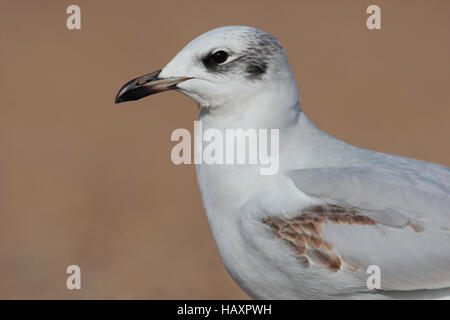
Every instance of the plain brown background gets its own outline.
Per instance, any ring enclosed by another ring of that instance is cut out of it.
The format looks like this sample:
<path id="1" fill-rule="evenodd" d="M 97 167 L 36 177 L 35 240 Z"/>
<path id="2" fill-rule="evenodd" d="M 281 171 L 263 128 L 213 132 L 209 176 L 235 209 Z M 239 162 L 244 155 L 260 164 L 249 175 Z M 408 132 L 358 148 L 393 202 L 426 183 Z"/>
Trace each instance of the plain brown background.
<path id="1" fill-rule="evenodd" d="M 225 271 L 214 245 L 201 204 L 193 166 L 175 166 L 170 159 L 170 133 L 177 128 L 191 129 L 198 113 L 195 103 L 175 92 L 164 93 L 132 103 L 115 105 L 113 101 L 118 89 L 131 78 L 162 68 L 188 41 L 217 26 L 240 24 L 254 26 L 276 35 L 285 48 L 301 93 L 301 108 L 317 126 L 332 135 L 357 146 L 449 165 L 450 69 L 450 1 L 231 1 L 99 1 L 35 1 L 1 0 L 0 8 L 0 298 L 131 298 L 146 299 L 247 298 Z M 66 266 L 78 264 L 82 271 L 82 291 L 70 291 L 65 288 Z M 365 25 L 367 5 L 376 3 L 382 8 L 382 30 L 369 31 Z M 82 9 L 82 30 L 69 31 L 66 27 L 66 7 L 77 3 Z"/>

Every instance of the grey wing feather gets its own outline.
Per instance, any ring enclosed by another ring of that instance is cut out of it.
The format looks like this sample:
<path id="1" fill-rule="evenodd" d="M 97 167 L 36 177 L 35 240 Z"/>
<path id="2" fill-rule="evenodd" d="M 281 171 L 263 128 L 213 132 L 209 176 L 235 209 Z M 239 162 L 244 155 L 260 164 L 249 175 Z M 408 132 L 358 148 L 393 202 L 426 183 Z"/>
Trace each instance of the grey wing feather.
<path id="1" fill-rule="evenodd" d="M 290 171 L 288 174 L 298 189 L 309 196 L 347 207 L 356 207 L 379 213 L 378 219 L 381 223 L 383 219 L 395 225 L 397 216 L 400 223 L 406 219 L 412 219 L 445 229 L 450 230 L 450 168 L 432 164 L 430 169 L 421 162 L 408 168 L 402 167 L 358 166 L 348 167 L 302 169 Z M 386 212 L 386 208 L 391 212 L 390 217 Z"/>

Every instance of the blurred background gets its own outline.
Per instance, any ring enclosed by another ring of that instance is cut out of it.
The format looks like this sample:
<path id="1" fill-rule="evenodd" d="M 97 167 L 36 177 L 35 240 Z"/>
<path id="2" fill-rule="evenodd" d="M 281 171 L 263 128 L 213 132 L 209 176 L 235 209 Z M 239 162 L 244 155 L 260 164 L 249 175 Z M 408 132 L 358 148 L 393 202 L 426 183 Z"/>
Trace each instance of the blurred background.
<path id="1" fill-rule="evenodd" d="M 201 33 L 222 25 L 248 25 L 262 29 L 278 37 L 285 49 L 301 93 L 301 108 L 317 126 L 328 133 L 356 146 L 450 165 L 449 135 L 450 101 L 450 1 L 322 1 L 157 1 L 139 0 L 117 1 L 96 0 L 50 1 L 1 0 L 0 8 L 0 299 L 43 299 L 51 298 L 72 299 L 127 298 L 144 299 L 234 299 L 248 298 L 227 274 L 218 255 L 202 208 L 193 166 L 172 164 L 170 135 L 175 128 L 192 129 L 199 112 L 194 102 L 175 92 L 162 93 L 136 102 L 117 105 L 113 103 L 118 89 L 132 78 L 161 68 L 186 44 Z M 82 274 L 82 290 L 67 291 L 65 270 L 69 264 L 80 265 Z M 366 29 L 366 9 L 371 3 L 381 6 L 382 30 Z M 71 3 L 81 6 L 81 30 L 68 30 L 66 9 Z"/>

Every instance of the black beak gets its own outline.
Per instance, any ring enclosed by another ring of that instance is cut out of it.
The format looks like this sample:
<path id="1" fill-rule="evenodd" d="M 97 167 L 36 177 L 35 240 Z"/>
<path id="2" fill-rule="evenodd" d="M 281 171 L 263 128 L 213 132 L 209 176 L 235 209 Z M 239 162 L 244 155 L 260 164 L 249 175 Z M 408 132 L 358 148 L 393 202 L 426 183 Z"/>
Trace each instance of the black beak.
<path id="1" fill-rule="evenodd" d="M 140 77 L 139 77 L 130 81 L 123 86 L 119 91 L 116 97 L 115 102 L 116 104 L 122 102 L 138 100 L 149 95 L 156 93 L 173 89 L 175 89 L 177 84 L 183 81 L 187 80 L 192 78 L 186 77 L 159 78 L 160 70 L 157 71 Z"/>

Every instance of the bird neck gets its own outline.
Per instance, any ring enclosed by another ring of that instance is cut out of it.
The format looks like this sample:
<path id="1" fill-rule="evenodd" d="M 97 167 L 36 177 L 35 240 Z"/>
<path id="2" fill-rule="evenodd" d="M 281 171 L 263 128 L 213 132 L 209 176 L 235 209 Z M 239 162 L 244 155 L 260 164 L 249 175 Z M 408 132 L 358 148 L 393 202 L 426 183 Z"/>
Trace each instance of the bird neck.
<path id="1" fill-rule="evenodd" d="M 282 129 L 290 127 L 296 123 L 301 113 L 299 102 L 299 97 L 298 90 L 293 80 L 280 83 L 274 82 L 272 86 L 262 90 L 257 94 L 248 95 L 246 99 L 231 100 L 226 105 L 215 108 L 200 108 L 199 120 L 203 122 L 204 128 L 229 129 L 238 128 L 247 129 L 251 128 L 258 129 Z"/>

